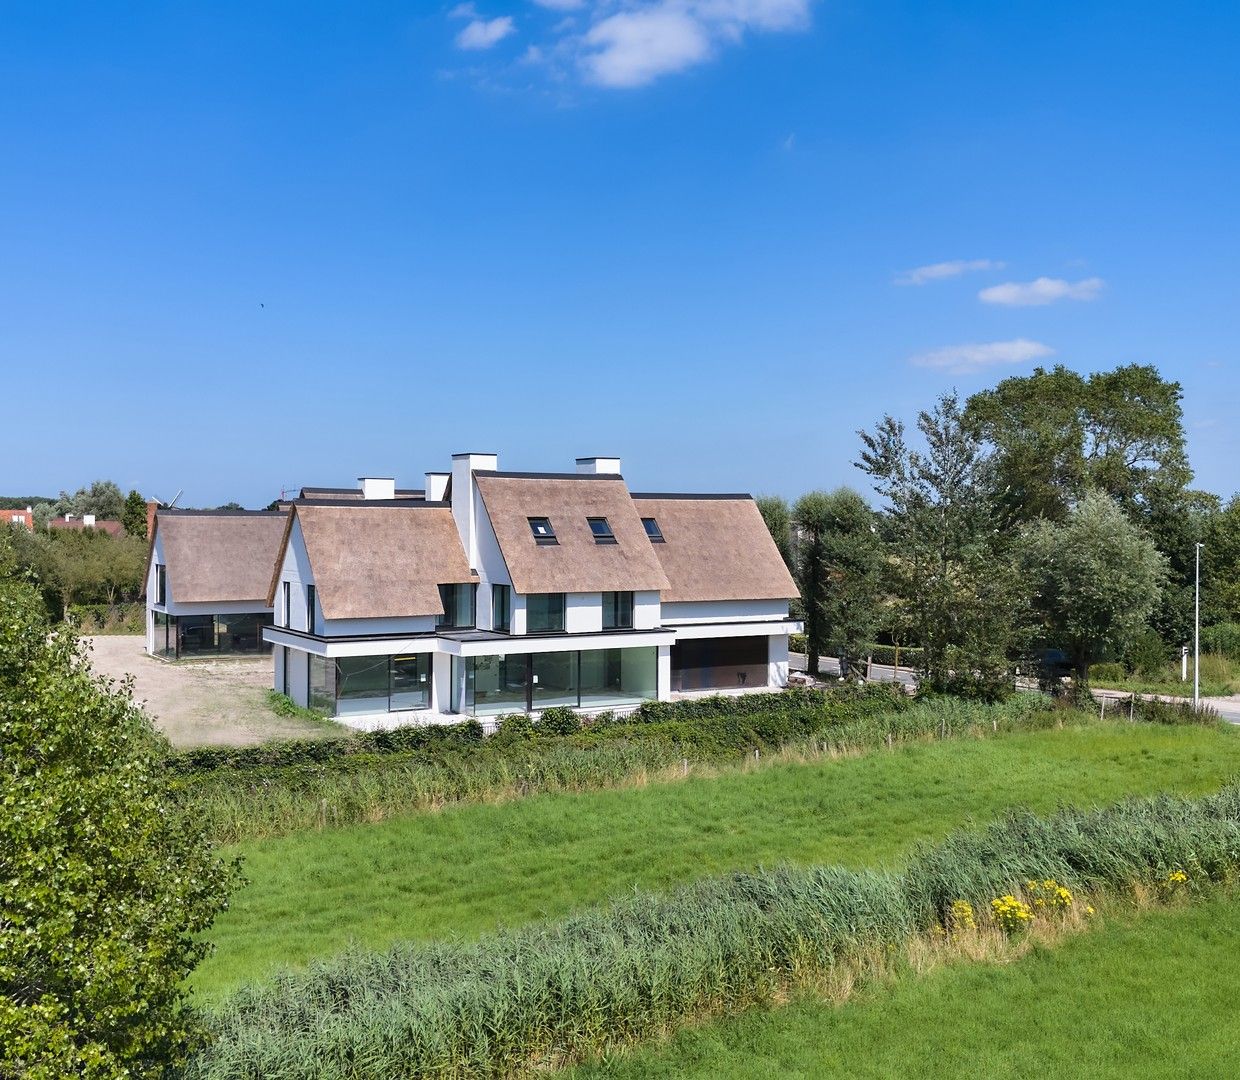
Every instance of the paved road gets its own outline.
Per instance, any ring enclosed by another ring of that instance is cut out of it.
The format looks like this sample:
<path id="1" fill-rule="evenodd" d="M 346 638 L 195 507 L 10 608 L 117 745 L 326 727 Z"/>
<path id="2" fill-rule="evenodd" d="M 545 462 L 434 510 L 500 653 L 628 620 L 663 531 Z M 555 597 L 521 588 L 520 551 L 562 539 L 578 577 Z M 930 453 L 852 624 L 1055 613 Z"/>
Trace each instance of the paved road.
<path id="1" fill-rule="evenodd" d="M 897 669 L 890 665 L 874 664 L 871 668 L 871 680 L 879 682 L 898 682 L 906 686 L 912 687 L 916 685 L 916 679 L 913 670 L 902 666 Z M 824 656 L 819 658 L 821 676 L 839 678 L 840 672 L 838 659 Z M 790 670 L 804 672 L 807 668 L 807 657 L 802 653 L 790 653 Z"/>
<path id="2" fill-rule="evenodd" d="M 887 682 L 898 682 L 907 687 L 914 687 L 916 683 L 914 670 L 901 666 L 898 670 L 889 665 L 873 664 L 871 671 L 872 681 Z M 1240 725 L 1240 695 L 1229 697 L 1203 697 L 1201 702 L 1217 711 L 1221 719 L 1229 723 Z M 831 657 L 820 657 L 820 675 L 839 678 L 839 661 Z M 1130 695 L 1124 691 L 1114 690 L 1093 690 L 1095 697 L 1118 703 L 1127 701 Z M 790 669 L 805 672 L 808 660 L 804 654 L 790 653 Z M 1145 698 L 1158 698 L 1172 702 L 1186 700 L 1175 696 L 1140 695 Z"/>
<path id="3" fill-rule="evenodd" d="M 1225 722 L 1240 725 L 1240 695 L 1229 697 L 1201 697 L 1202 704 L 1214 709 Z M 1132 696 L 1126 692 L 1117 690 L 1095 689 L 1092 694 L 1099 700 L 1105 699 L 1109 702 L 1115 701 L 1120 708 Z M 1138 697 L 1148 700 L 1161 700 L 1171 702 L 1183 702 L 1191 699 L 1178 696 L 1143 694 Z"/>

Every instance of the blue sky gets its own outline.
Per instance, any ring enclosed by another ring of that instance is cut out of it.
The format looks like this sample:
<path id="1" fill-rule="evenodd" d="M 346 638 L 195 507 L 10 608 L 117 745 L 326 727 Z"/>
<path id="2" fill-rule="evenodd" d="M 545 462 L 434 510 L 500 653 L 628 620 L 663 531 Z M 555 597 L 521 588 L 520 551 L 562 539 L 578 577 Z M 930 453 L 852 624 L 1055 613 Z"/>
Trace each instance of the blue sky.
<path id="1" fill-rule="evenodd" d="M 544 0 L 540 3 L 217 3 L 0 4 L 0 362 L 5 368 L 0 493 L 54 492 L 102 477 L 192 505 L 262 504 L 288 486 L 349 483 L 361 473 L 393 474 L 410 485 L 458 449 L 498 450 L 505 468 L 570 468 L 575 455 L 617 453 L 634 488 L 783 492 L 860 482 L 854 432 L 887 411 L 907 416 L 953 385 L 966 394 L 1043 361 L 1089 370 L 1149 361 L 1184 384 L 1191 455 L 1200 485 L 1229 495 L 1236 489 L 1240 216 L 1240 8 L 1226 4 L 748 0 Z"/>

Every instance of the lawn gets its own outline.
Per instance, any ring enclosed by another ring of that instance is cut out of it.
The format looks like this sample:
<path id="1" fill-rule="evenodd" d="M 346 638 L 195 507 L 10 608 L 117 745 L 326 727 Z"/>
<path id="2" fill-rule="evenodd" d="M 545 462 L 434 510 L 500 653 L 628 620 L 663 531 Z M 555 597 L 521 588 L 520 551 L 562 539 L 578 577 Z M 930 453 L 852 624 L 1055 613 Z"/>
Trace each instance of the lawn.
<path id="1" fill-rule="evenodd" d="M 445 938 L 565 913 L 635 887 L 656 889 L 729 869 L 786 861 L 859 865 L 893 864 L 918 840 L 936 838 L 971 817 L 986 820 L 1014 803 L 1047 810 L 1062 802 L 1099 803 L 1162 789 L 1201 794 L 1240 772 L 1240 732 L 1230 729 L 1115 724 L 973 741 L 959 740 L 914 745 L 855 758 L 767 768 L 669 784 L 575 795 L 538 796 L 500 805 L 472 805 L 396 820 L 252 843 L 240 848 L 250 883 L 210 934 L 219 951 L 194 974 L 194 985 L 209 998 L 284 966 L 337 952 L 353 942 L 376 948 L 398 938 Z"/>
<path id="2" fill-rule="evenodd" d="M 840 1007 L 809 999 L 778 1009 L 757 1011 L 680 1033 L 664 1044 L 571 1072 L 573 1080 L 627 1080 L 639 1077 L 779 1077 L 920 1078 L 965 1077 L 1124 1080 L 1235 1076 L 1240 1062 L 1240 998 L 1235 991 L 1240 968 L 1234 949 L 1240 937 L 1240 900 L 1232 896 L 1110 921 L 1103 927 L 1005 965 L 961 965 L 871 986 Z"/>

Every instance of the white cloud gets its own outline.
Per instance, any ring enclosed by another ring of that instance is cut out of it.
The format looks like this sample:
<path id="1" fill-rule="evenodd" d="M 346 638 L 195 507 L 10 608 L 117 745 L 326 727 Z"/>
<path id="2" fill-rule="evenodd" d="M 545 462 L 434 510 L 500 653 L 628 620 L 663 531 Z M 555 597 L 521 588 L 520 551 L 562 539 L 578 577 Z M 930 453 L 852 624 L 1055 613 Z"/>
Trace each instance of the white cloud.
<path id="1" fill-rule="evenodd" d="M 456 37 L 456 43 L 461 49 L 478 50 L 489 49 L 516 30 L 512 16 L 502 16 L 490 20 L 477 18 L 467 24 Z"/>
<path id="2" fill-rule="evenodd" d="M 1003 269 L 1004 262 L 987 259 L 955 260 L 926 265 L 903 272 L 895 277 L 895 283 L 899 285 L 908 285 L 919 286 L 934 281 L 952 278 L 971 272 Z"/>
<path id="3" fill-rule="evenodd" d="M 668 5 L 660 5 L 644 10 L 621 12 L 608 17 L 591 27 L 584 37 L 586 50 L 581 62 L 589 80 L 601 86 L 623 88 L 642 86 L 663 75 L 679 71 L 704 61 L 712 54 L 711 39 L 705 27 L 691 16 Z"/>
<path id="4" fill-rule="evenodd" d="M 1021 363 L 1054 355 L 1054 349 L 1041 343 L 1027 339 L 1022 338 L 1014 340 L 985 343 L 971 343 L 944 347 L 910 357 L 910 363 L 916 366 L 948 371 L 959 374 L 975 372 L 996 365 Z"/>
<path id="5" fill-rule="evenodd" d="M 475 4 L 471 2 L 464 2 L 458 4 L 448 12 L 449 18 L 458 18 L 475 19 L 479 17 Z"/>
<path id="6" fill-rule="evenodd" d="M 790 152 L 795 148 L 796 132 L 791 132 L 782 141 L 781 145 L 783 150 Z"/>
<path id="7" fill-rule="evenodd" d="M 579 10 L 584 6 L 586 0 L 532 0 L 537 6 L 554 11 L 565 12 Z"/>
<path id="8" fill-rule="evenodd" d="M 711 59 L 722 44 L 739 42 L 746 31 L 774 32 L 805 28 L 809 21 L 809 0 L 650 0 L 611 14 L 594 23 L 577 41 L 579 64 L 587 80 L 605 87 L 628 88 L 646 85 L 664 75 L 682 71 Z"/>
<path id="9" fill-rule="evenodd" d="M 979 292 L 979 299 L 985 303 L 1009 306 L 1040 306 L 1064 299 L 1091 301 L 1097 298 L 1105 284 L 1101 278 L 1093 277 L 1072 283 L 1062 279 L 1040 277 L 1031 282 L 1023 283 L 1010 282 L 988 287 Z"/>

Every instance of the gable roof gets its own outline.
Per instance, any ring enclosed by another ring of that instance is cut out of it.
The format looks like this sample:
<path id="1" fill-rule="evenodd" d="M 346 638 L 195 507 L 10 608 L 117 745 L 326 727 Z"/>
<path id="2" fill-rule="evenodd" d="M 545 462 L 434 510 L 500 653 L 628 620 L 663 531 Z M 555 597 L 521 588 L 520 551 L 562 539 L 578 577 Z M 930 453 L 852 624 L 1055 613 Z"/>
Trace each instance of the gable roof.
<path id="1" fill-rule="evenodd" d="M 450 508 L 443 504 L 414 501 L 330 501 L 294 504 L 268 583 L 268 603 L 272 605 L 294 521 L 299 523 L 325 620 L 420 616 L 444 614 L 437 585 L 473 581 Z"/>
<path id="2" fill-rule="evenodd" d="M 161 537 L 171 599 L 176 603 L 235 601 L 253 601 L 268 604 L 268 587 L 288 515 L 280 512 L 250 511 L 195 511 L 162 509 L 157 511 L 148 564 L 153 556 L 155 536 Z"/>
<path id="3" fill-rule="evenodd" d="M 727 600 L 792 599 L 800 594 L 752 498 L 747 495 L 681 495 L 633 494 L 639 517 L 656 519 L 665 541 L 651 545 L 670 584 L 661 597 L 663 602 Z"/>
<path id="4" fill-rule="evenodd" d="M 476 472 L 476 483 L 516 591 L 526 593 L 626 591 L 659 591 L 668 585 L 622 478 L 615 475 Z M 535 517 L 549 518 L 558 542 L 552 545 L 537 544 L 527 519 Z M 586 519 L 590 517 L 605 517 L 611 527 L 616 543 L 597 544 Z"/>

